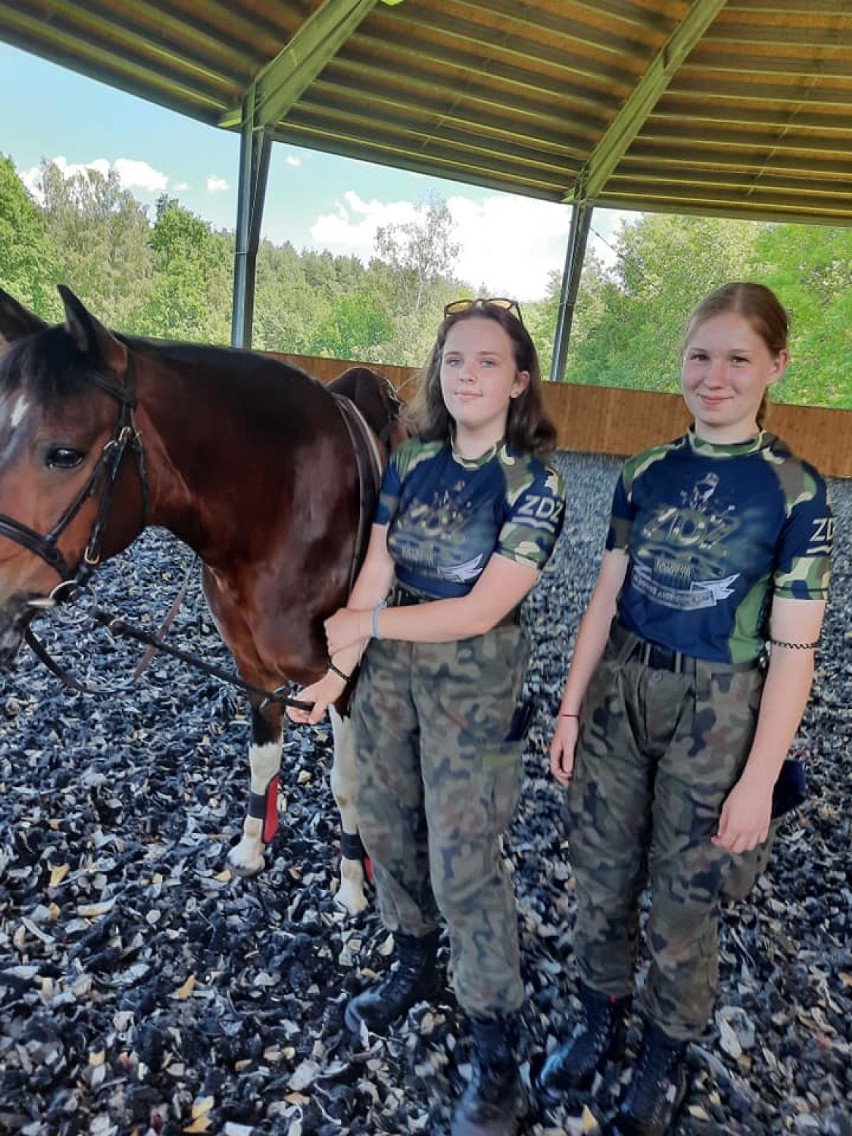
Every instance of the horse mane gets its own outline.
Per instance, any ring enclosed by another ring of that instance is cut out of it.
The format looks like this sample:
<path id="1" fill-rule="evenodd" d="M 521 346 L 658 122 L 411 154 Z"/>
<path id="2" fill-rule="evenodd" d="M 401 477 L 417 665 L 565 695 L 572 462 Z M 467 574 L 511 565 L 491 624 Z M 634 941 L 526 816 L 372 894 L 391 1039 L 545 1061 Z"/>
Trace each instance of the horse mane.
<path id="1" fill-rule="evenodd" d="M 238 370 L 241 383 L 253 375 L 262 382 L 268 398 L 275 391 L 277 400 L 285 392 L 287 382 L 293 380 L 310 385 L 314 391 L 345 396 L 357 406 L 378 438 L 386 442 L 400 419 L 401 403 L 394 387 L 384 375 L 364 366 L 354 366 L 324 385 L 297 366 L 268 354 L 233 348 L 112 333 L 131 353 L 150 362 L 157 361 L 174 366 L 179 371 L 197 370 L 210 376 L 228 377 L 231 370 Z M 103 366 L 98 358 L 80 348 L 62 323 L 41 329 L 14 342 L 0 356 L 0 389 L 12 394 L 26 386 L 29 393 L 43 406 L 58 399 L 78 397 L 91 387 L 91 375 L 104 376 Z"/>
<path id="2" fill-rule="evenodd" d="M 316 384 L 316 379 L 298 366 L 267 353 L 221 345 L 201 344 L 187 341 L 158 339 L 113 333 L 119 341 L 136 353 L 147 358 L 156 358 L 182 366 L 222 367 L 225 363 L 235 364 L 248 369 L 278 369 L 289 376 L 302 378 Z"/>

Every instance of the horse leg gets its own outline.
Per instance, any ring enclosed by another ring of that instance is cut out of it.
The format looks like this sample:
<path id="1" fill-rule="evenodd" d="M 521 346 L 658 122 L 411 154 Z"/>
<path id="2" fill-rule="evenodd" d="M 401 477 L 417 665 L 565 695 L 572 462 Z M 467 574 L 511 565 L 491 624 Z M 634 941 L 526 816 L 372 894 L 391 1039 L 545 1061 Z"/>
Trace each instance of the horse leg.
<path id="1" fill-rule="evenodd" d="M 351 720 L 341 718 L 334 709 L 330 708 L 334 745 L 331 787 L 340 815 L 341 823 L 341 849 L 340 886 L 334 899 L 350 914 L 354 915 L 364 910 L 367 905 L 364 890 L 366 856 L 358 831 L 355 804 L 355 754 Z"/>
<path id="2" fill-rule="evenodd" d="M 241 840 L 229 853 L 228 860 L 234 870 L 244 876 L 253 876 L 264 868 L 264 849 L 274 836 L 278 826 L 277 796 L 282 747 L 282 731 L 280 707 L 272 706 L 263 714 L 256 707 L 251 708 L 250 789 L 249 802 Z"/>

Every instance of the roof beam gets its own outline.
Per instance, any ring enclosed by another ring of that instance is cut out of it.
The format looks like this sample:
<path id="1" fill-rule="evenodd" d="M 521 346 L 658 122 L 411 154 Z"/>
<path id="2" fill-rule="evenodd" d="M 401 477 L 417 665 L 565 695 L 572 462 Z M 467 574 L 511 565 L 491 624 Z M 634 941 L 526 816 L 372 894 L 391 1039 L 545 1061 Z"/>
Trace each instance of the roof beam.
<path id="1" fill-rule="evenodd" d="M 256 89 L 254 126 L 258 128 L 278 124 L 322 70 L 352 35 L 379 0 L 325 0 L 302 25 L 286 46 L 258 75 L 254 81 Z M 242 108 L 223 114 L 219 124 L 227 129 L 239 126 L 242 120 Z"/>
<path id="2" fill-rule="evenodd" d="M 727 2 L 727 0 L 694 0 L 689 11 L 652 62 L 592 152 L 576 180 L 573 188 L 566 196 L 566 202 L 578 202 L 588 199 L 594 200 L 652 112 L 657 102 L 693 48 Z"/>

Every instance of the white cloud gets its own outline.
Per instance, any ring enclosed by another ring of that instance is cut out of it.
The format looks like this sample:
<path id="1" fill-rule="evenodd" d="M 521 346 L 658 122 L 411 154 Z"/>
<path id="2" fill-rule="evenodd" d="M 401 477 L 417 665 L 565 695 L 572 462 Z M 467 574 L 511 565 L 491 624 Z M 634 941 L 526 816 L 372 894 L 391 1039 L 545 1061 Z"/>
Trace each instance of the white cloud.
<path id="1" fill-rule="evenodd" d="M 226 180 L 215 175 L 209 175 L 207 179 L 206 186 L 209 193 L 213 194 L 225 191 L 230 187 Z"/>
<path id="2" fill-rule="evenodd" d="M 491 196 L 478 201 L 460 197 L 449 199 L 448 205 L 457 225 L 463 243 L 457 273 L 478 288 L 483 287 L 493 295 L 503 295 L 518 299 L 535 300 L 545 296 L 550 275 L 555 272 L 561 277 L 568 245 L 572 211 L 571 206 L 512 196 Z M 592 225 L 604 234 L 610 234 L 619 219 L 630 215 L 599 211 L 593 214 Z M 613 249 L 592 231 L 587 245 L 606 266 L 614 262 Z"/>
<path id="3" fill-rule="evenodd" d="M 156 194 L 164 192 L 168 184 L 168 176 L 152 167 L 147 162 L 123 158 L 119 158 L 114 163 L 114 167 L 119 177 L 122 188 L 130 190 L 142 190 L 147 193 Z"/>
<path id="4" fill-rule="evenodd" d="M 302 162 L 301 158 L 295 155 L 288 155 L 285 159 L 285 163 L 289 166 L 298 168 L 302 166 Z"/>
<path id="5" fill-rule="evenodd" d="M 555 269 L 561 271 L 571 212 L 567 207 L 506 196 L 491 196 L 478 200 L 457 196 L 449 198 L 447 205 L 456 224 L 456 238 L 462 246 L 458 261 L 447 269 L 477 288 L 481 286 L 493 294 L 505 294 L 522 299 L 539 298 L 545 294 L 548 273 Z M 336 203 L 335 212 L 319 216 L 310 230 L 314 242 L 336 253 L 356 255 L 366 263 L 373 252 L 376 231 L 381 225 L 406 223 L 416 219 L 419 207 L 409 200 L 386 203 L 374 200 L 367 202 L 350 190 Z"/>
<path id="6" fill-rule="evenodd" d="M 310 234 L 316 244 L 337 254 L 357 256 L 366 263 L 373 253 L 376 232 L 379 227 L 389 224 L 400 224 L 414 220 L 417 215 L 417 206 L 411 202 L 386 203 L 375 200 L 366 203 L 355 191 L 348 191 L 335 204 L 335 212 L 320 215 L 310 228 Z"/>
<path id="7" fill-rule="evenodd" d="M 456 224 L 455 239 L 462 245 L 457 262 L 448 267 L 453 274 L 492 295 L 505 295 L 522 300 L 535 300 L 545 296 L 550 272 L 562 273 L 571 221 L 571 207 L 506 195 L 490 195 L 477 200 L 461 196 L 450 197 L 446 203 Z M 348 191 L 336 202 L 334 212 L 319 215 L 309 231 L 314 244 L 338 254 L 357 255 L 365 264 L 373 253 L 376 230 L 382 225 L 407 223 L 417 218 L 418 206 L 410 201 L 385 202 L 363 200 L 356 192 Z M 603 212 L 594 215 L 594 227 L 605 233 L 612 232 L 615 215 Z M 612 263 L 613 252 L 593 234 L 589 242 L 604 263 Z"/>
<path id="8" fill-rule="evenodd" d="M 490 196 L 477 201 L 464 197 L 451 198 L 448 202 L 462 246 L 456 273 L 477 288 L 482 287 L 491 294 L 529 300 L 541 298 L 546 292 L 549 272 L 562 270 L 570 222 L 570 209 L 565 206 L 508 196 Z"/>
<path id="9" fill-rule="evenodd" d="M 116 172 L 122 189 L 153 194 L 163 192 L 168 184 L 168 176 L 152 167 L 149 163 L 132 159 L 120 158 L 113 163 L 104 158 L 97 158 L 91 161 L 80 163 L 69 163 L 65 157 L 60 155 L 51 160 L 67 180 L 78 173 L 93 169 L 106 178 L 112 168 Z M 40 166 L 35 166 L 21 173 L 21 179 L 39 201 L 43 200 Z"/>

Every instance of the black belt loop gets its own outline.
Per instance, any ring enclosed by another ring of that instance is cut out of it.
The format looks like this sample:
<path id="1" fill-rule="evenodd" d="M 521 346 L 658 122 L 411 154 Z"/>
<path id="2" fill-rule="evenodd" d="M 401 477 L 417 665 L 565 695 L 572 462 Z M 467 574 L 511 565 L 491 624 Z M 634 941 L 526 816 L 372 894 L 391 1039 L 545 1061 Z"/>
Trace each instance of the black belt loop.
<path id="1" fill-rule="evenodd" d="M 669 671 L 680 675 L 687 669 L 691 669 L 694 664 L 694 658 L 686 655 L 683 652 L 665 647 L 647 640 L 639 640 L 638 658 L 643 664 L 651 669 Z"/>

